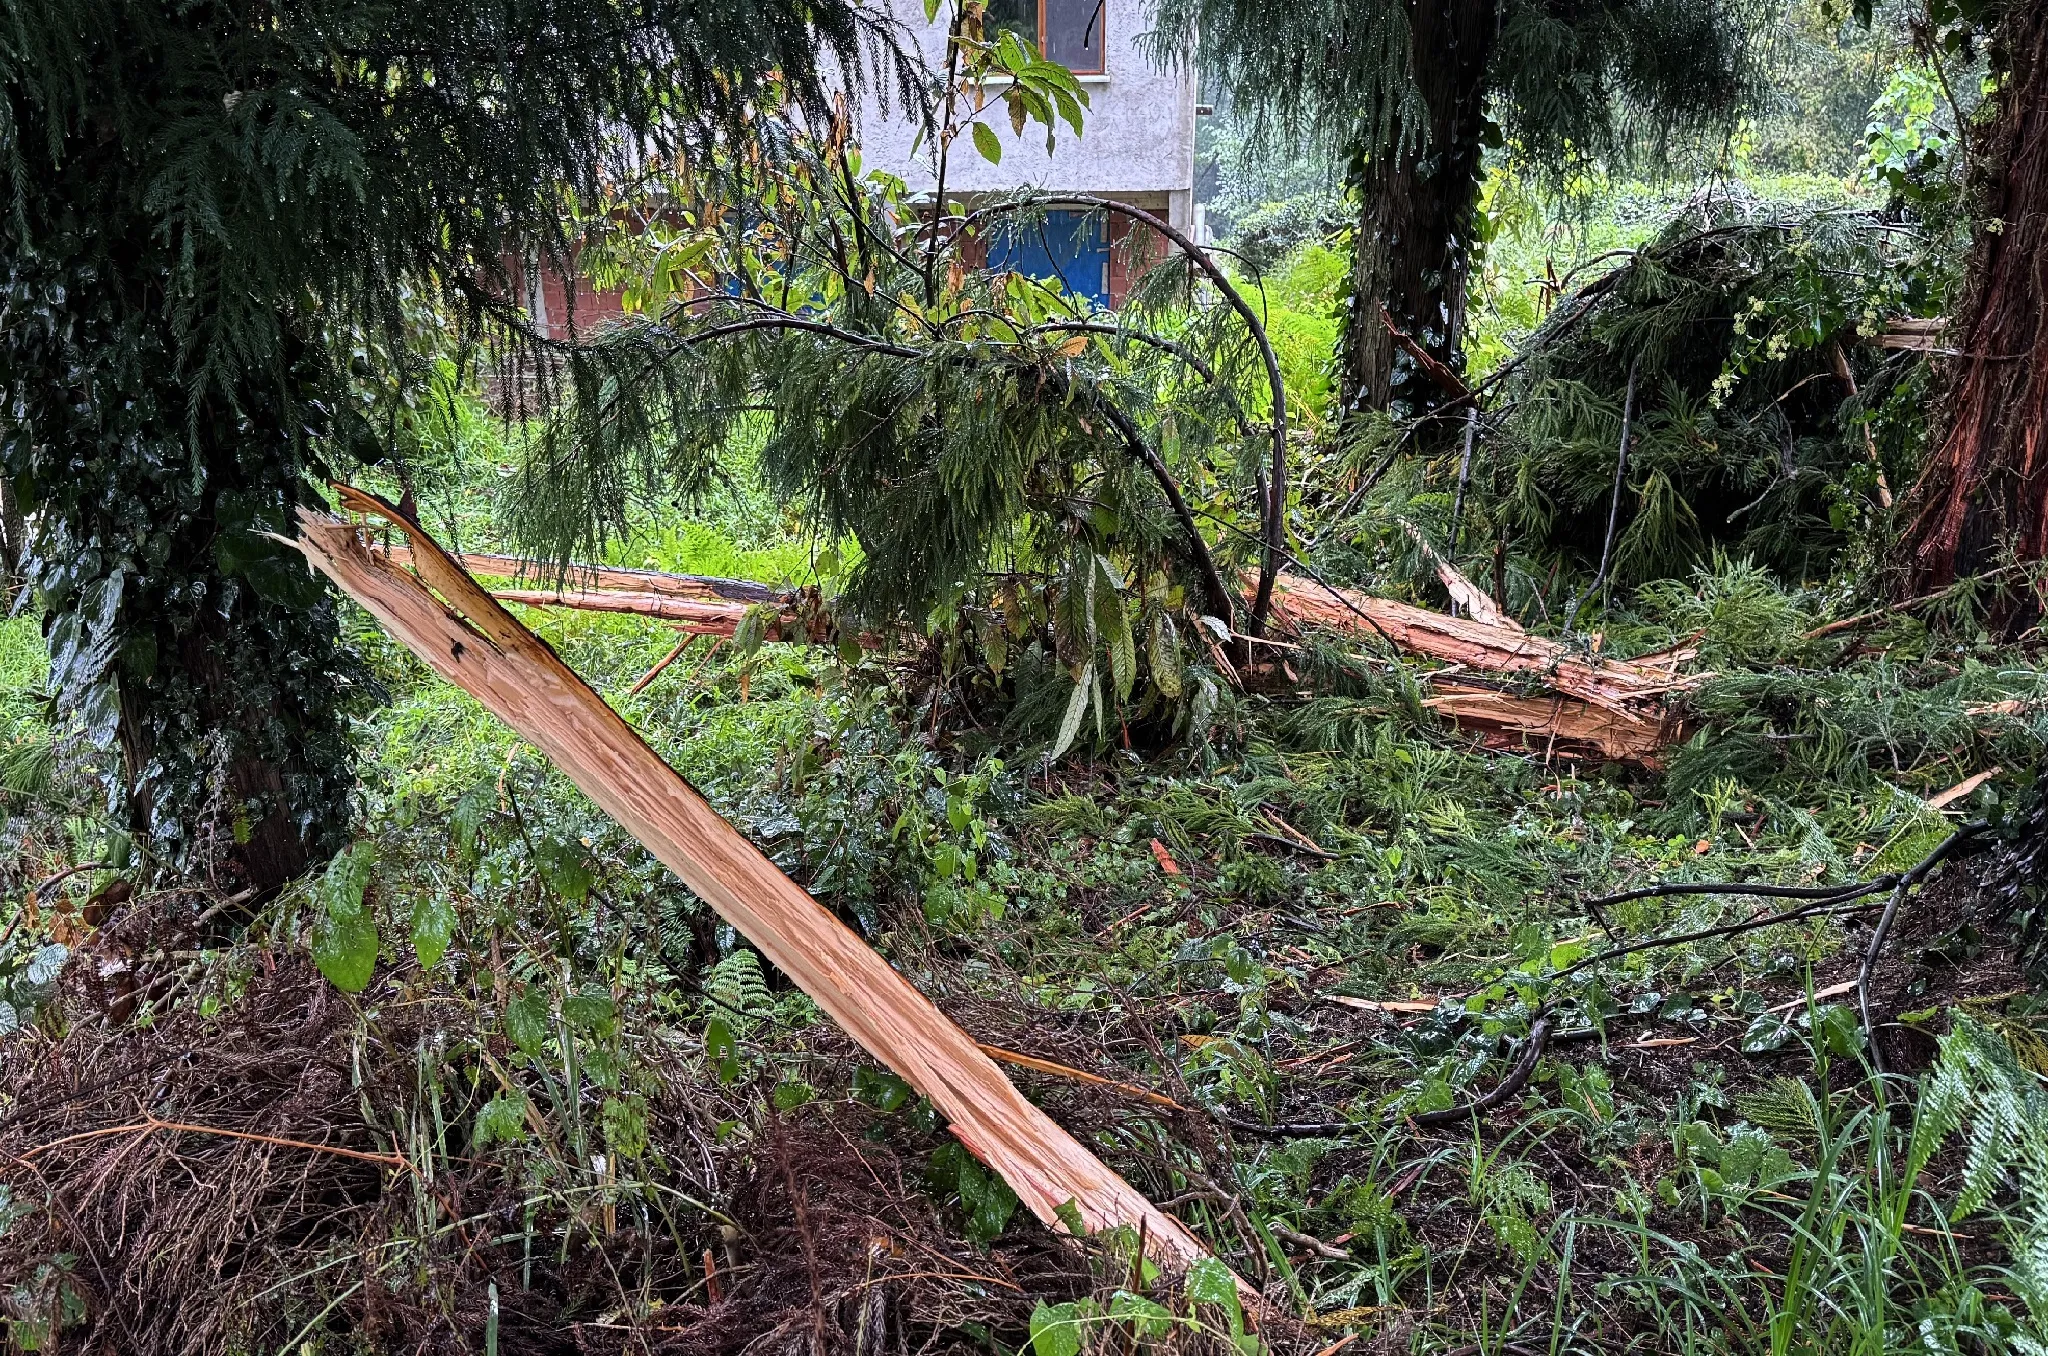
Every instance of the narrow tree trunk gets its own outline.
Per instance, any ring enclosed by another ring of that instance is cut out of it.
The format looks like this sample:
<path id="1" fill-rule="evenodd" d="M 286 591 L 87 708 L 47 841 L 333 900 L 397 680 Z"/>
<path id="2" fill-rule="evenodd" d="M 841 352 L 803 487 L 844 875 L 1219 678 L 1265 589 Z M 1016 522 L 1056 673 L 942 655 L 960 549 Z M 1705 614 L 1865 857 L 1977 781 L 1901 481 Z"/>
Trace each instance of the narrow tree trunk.
<path id="1" fill-rule="evenodd" d="M 10 610 L 16 591 L 22 582 L 22 567 L 26 549 L 26 522 L 19 500 L 4 476 L 0 476 L 0 616 Z"/>
<path id="2" fill-rule="evenodd" d="M 1388 152 L 1361 154 L 1351 171 L 1360 214 L 1354 244 L 1352 299 L 1342 354 L 1342 391 L 1346 412 L 1388 408 L 1411 416 L 1443 404 L 1449 393 L 1397 346 L 1382 315 L 1453 372 L 1460 372 L 1472 229 L 1480 180 L 1486 68 L 1495 36 L 1495 0 L 1409 0 L 1410 49 L 1417 89 L 1429 108 L 1426 127 L 1394 117 Z"/>
<path id="3" fill-rule="evenodd" d="M 2048 274 L 2043 273 L 2048 254 L 2048 5 L 2015 3 L 2008 11 L 1995 51 L 2009 70 L 1984 155 L 1987 186 L 1972 266 L 1972 288 L 1953 329 L 1959 350 L 1946 430 L 1912 491 L 1908 591 L 1916 596 L 1997 564 L 2008 553 L 2024 562 L 2048 558 Z"/>

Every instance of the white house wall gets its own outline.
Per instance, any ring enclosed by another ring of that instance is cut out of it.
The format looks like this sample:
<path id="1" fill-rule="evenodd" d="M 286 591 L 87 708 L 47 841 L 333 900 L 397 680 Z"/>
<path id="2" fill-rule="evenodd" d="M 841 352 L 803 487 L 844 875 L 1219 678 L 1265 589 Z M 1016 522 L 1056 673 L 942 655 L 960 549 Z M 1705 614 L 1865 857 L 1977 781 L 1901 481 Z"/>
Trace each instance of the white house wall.
<path id="1" fill-rule="evenodd" d="M 947 197 L 1026 188 L 1096 194 L 1166 211 L 1170 223 L 1182 229 L 1191 228 L 1195 97 L 1192 69 L 1156 70 L 1137 38 L 1151 28 L 1148 0 L 1106 0 L 1105 73 L 1078 77 L 1090 98 L 1079 139 L 1063 121 L 1058 124 L 1055 150 L 1047 155 L 1044 128 L 1034 122 L 1020 135 L 1013 132 L 997 85 L 988 87 L 990 104 L 980 117 L 1000 138 L 1004 154 L 997 165 L 982 159 L 966 134 L 957 139 L 948 161 Z M 883 116 L 871 102 L 861 110 L 861 139 L 865 164 L 901 175 L 914 192 L 931 192 L 936 185 L 931 146 L 927 142 L 911 154 L 916 129 L 900 116 Z M 921 0 L 888 0 L 889 9 L 912 31 L 933 70 L 943 70 L 950 4 L 941 6 L 938 23 L 926 24 Z"/>

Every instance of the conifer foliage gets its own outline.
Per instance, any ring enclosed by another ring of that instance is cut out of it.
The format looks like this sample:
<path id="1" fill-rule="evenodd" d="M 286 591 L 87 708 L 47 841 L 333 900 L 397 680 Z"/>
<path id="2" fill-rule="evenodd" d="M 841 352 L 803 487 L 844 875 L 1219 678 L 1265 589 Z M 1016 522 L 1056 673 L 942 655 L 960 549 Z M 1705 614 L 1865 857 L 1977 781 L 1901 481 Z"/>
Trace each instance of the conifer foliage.
<path id="1" fill-rule="evenodd" d="M 0 469 L 37 527 L 25 569 L 48 617 L 54 685 L 103 745 L 119 741 L 123 772 L 111 788 L 162 862 L 196 867 L 213 841 L 247 883 L 265 891 L 341 845 L 348 831 L 347 703 L 367 688 L 338 642 L 336 615 L 323 590 L 263 532 L 282 530 L 325 472 L 388 456 L 393 402 L 415 377 L 422 300 L 458 318 L 458 351 L 495 334 L 501 353 L 534 353 L 514 306 L 510 259 L 567 255 L 562 213 L 644 158 L 704 150 L 765 94 L 820 109 L 828 72 L 864 74 L 910 98 L 909 69 L 882 17 L 844 0 L 264 0 L 8 0 L 0 6 L 0 145 L 6 189 L 0 379 L 7 400 Z"/>
<path id="2" fill-rule="evenodd" d="M 1162 0 L 1158 29 L 1166 47 L 1198 41 L 1204 69 L 1217 75 L 1240 110 L 1253 114 L 1268 133 L 1311 140 L 1344 154 L 1357 211 L 1352 289 L 1340 362 L 1345 408 L 1426 412 L 1450 398 L 1443 383 L 1397 341 L 1393 329 L 1452 372 L 1461 371 L 1466 283 L 1471 255 L 1483 226 L 1476 213 L 1483 147 L 1506 145 L 1517 158 L 1552 169 L 1601 160 L 1683 129 L 1717 125 L 1737 112 L 1754 78 L 1748 35 L 1752 23 L 1740 0 L 1592 0 L 1564 4 L 1503 0 L 1328 0 L 1278 7 L 1252 0 Z"/>

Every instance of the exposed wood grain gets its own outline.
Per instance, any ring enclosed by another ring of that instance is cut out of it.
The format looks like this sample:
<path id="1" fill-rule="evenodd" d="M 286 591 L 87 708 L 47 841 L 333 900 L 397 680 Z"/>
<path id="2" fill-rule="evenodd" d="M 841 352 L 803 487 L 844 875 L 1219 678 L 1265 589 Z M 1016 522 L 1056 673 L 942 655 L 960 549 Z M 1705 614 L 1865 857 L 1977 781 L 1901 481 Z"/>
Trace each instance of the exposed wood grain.
<path id="1" fill-rule="evenodd" d="M 733 636 L 752 605 L 738 602 L 713 601 L 645 591 L 557 591 L 516 589 L 491 591 L 491 596 L 501 602 L 641 616 L 670 622 L 692 635 Z"/>
<path id="2" fill-rule="evenodd" d="M 400 524 L 414 542 L 408 571 L 389 553 L 371 552 L 357 526 L 302 508 L 298 548 L 415 654 L 543 751 L 556 766 L 810 995 L 857 1042 L 931 1100 L 965 1148 L 1003 1177 L 1036 1217 L 1059 1230 L 1059 1208 L 1072 1201 L 1088 1229 L 1138 1226 L 1157 1260 L 1180 1267 L 1206 1254 L 1201 1244 L 1019 1093 L 970 1037 L 729 824 L 558 656 L 416 529 Z M 374 497 L 343 488 L 344 507 L 390 519 L 395 512 Z"/>
<path id="3" fill-rule="evenodd" d="M 488 553 L 443 553 L 475 577 L 510 579 L 530 583 L 561 581 L 567 588 L 555 592 L 613 591 L 745 603 L 787 602 L 794 594 L 752 581 L 602 565 L 572 564 L 565 571 L 547 562 L 521 557 Z M 409 546 L 371 542 L 372 550 L 401 565 L 415 564 Z"/>
<path id="4" fill-rule="evenodd" d="M 1521 680 L 1545 692 L 1505 692 L 1478 683 L 1438 680 L 1424 704 L 1461 726 L 1479 730 L 1492 745 L 1590 754 L 1655 767 L 1661 749 L 1680 734 L 1669 708 L 1669 698 L 1696 685 L 1704 675 L 1678 674 L 1675 667 L 1696 656 L 1697 644 L 1690 641 L 1635 662 L 1601 659 L 1527 632 L 1510 619 L 1461 618 L 1286 573 L 1275 591 L 1275 616 L 1287 622 L 1383 638 L 1401 651 L 1459 666 L 1476 674 Z"/>

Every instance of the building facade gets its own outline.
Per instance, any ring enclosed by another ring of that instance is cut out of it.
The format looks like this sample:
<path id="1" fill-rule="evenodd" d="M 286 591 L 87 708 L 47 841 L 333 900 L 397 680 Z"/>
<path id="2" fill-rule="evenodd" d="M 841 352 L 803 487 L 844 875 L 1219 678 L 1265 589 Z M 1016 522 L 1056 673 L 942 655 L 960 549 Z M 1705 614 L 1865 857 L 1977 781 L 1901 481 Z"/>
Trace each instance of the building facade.
<path id="1" fill-rule="evenodd" d="M 1031 123 L 1021 134 L 1011 131 L 1006 105 L 995 95 L 979 119 L 997 133 L 1003 149 L 999 163 L 983 159 L 965 134 L 954 142 L 946 169 L 946 197 L 971 204 L 979 197 L 1034 189 L 1110 198 L 1148 211 L 1184 233 L 1193 234 L 1195 79 L 1190 63 L 1161 70 L 1141 42 L 1150 25 L 1146 0 L 991 0 L 985 22 L 1032 40 L 1042 54 L 1072 70 L 1089 97 L 1081 137 L 1059 123 L 1053 150 L 1047 151 L 1044 127 Z M 1133 270 L 1159 251 L 1154 241 L 1132 249 L 1129 219 L 1055 210 L 1039 226 L 986 239 L 987 262 L 1036 276 L 1059 278 L 1068 290 L 1110 307 L 1122 303 Z M 860 136 L 864 165 L 900 175 L 914 194 L 932 194 L 938 188 L 933 144 L 897 109 L 893 116 L 870 103 L 861 109 Z M 943 5 L 928 23 L 921 0 L 888 0 L 891 11 L 914 36 L 930 68 L 944 70 L 952 5 Z"/>

